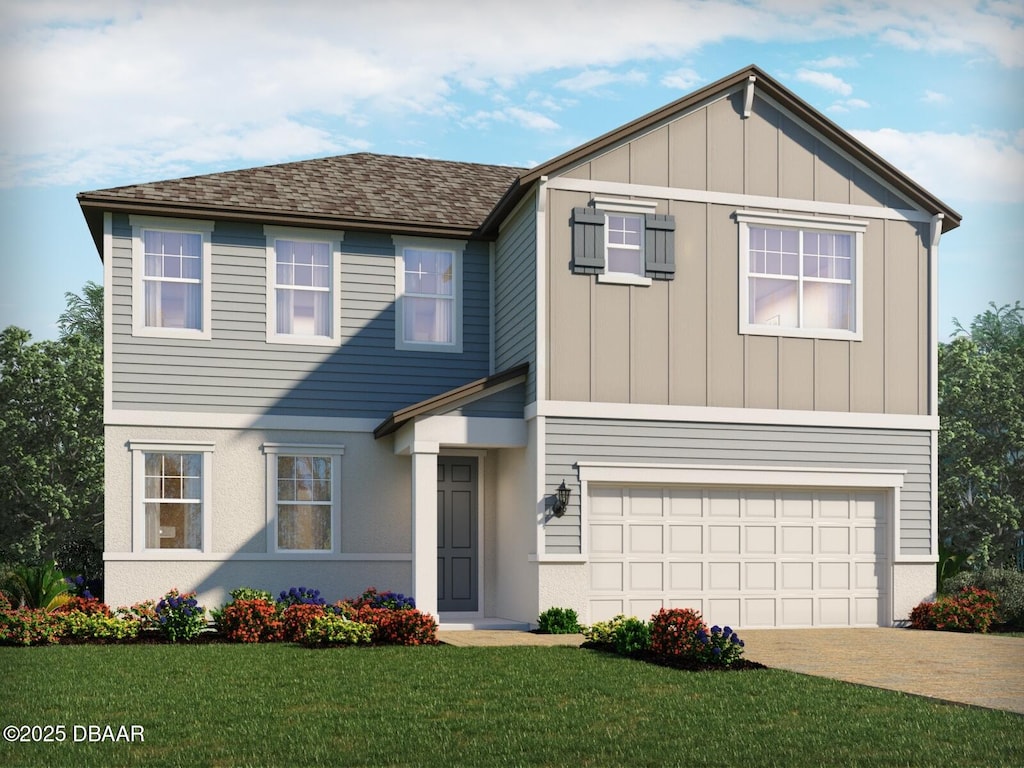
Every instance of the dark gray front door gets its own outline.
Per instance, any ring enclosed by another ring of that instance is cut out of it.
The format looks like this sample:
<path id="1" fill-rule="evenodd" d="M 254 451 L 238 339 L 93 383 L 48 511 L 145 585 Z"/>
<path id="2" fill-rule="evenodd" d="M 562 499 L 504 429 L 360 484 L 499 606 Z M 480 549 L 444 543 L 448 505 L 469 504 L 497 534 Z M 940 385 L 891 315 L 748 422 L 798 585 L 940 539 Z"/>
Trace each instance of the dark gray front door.
<path id="1" fill-rule="evenodd" d="M 438 464 L 438 610 L 452 612 L 474 612 L 478 610 L 478 458 L 468 458 L 439 456 Z"/>

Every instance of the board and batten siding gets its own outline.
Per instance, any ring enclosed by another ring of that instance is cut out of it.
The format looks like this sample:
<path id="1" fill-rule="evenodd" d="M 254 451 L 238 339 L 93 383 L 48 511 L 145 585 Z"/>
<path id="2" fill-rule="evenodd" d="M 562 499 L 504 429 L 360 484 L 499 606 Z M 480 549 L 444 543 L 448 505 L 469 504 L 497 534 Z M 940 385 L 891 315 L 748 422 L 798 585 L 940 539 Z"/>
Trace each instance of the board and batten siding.
<path id="1" fill-rule="evenodd" d="M 930 431 L 851 428 L 795 427 L 730 424 L 709 424 L 550 417 L 546 419 L 546 488 L 556 488 L 563 479 L 573 489 L 568 510 L 563 517 L 550 519 L 545 528 L 545 551 L 549 554 L 572 554 L 581 552 L 580 497 L 577 462 L 605 462 L 706 465 L 902 470 L 906 472 L 900 494 L 899 554 L 907 555 L 930 555 L 931 549 Z"/>
<path id="2" fill-rule="evenodd" d="M 530 363 L 527 384 L 526 403 L 535 400 L 536 324 L 536 265 L 537 249 L 535 196 L 531 195 L 502 227 L 495 248 L 494 301 L 494 348 L 495 372 L 503 371 L 523 363 Z"/>
<path id="3" fill-rule="evenodd" d="M 675 216 L 676 279 L 647 286 L 609 285 L 570 271 L 572 208 L 587 205 L 593 194 L 608 194 L 596 183 L 593 191 L 548 190 L 548 393 L 552 400 L 586 401 L 926 415 L 929 407 L 928 224 L 872 218 L 861 209 L 852 218 L 868 221 L 863 260 L 863 340 L 857 341 L 745 335 L 739 333 L 739 230 L 733 214 L 743 206 L 645 198 L 657 205 L 657 213 Z M 571 179 L 788 198 L 819 202 L 908 209 L 912 206 L 768 102 L 756 96 L 752 116 L 742 119 L 742 91 L 693 110 L 561 173 Z"/>
<path id="4" fill-rule="evenodd" d="M 131 230 L 126 216 L 114 215 L 112 259 L 113 407 L 119 409 L 366 418 L 382 418 L 399 409 L 489 374 L 490 312 L 489 244 L 470 240 L 463 258 L 463 354 L 395 350 L 395 264 L 391 236 L 346 232 L 335 287 L 340 293 L 340 346 L 330 347 L 266 342 L 266 242 L 261 226 L 217 221 L 212 237 L 212 340 L 168 339 L 132 336 Z"/>

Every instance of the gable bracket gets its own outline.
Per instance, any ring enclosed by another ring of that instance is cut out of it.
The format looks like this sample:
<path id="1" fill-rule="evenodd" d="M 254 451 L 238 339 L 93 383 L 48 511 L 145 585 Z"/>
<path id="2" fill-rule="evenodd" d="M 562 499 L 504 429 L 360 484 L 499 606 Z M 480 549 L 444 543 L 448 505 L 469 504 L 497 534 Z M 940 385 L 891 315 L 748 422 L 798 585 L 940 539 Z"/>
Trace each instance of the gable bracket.
<path id="1" fill-rule="evenodd" d="M 743 118 L 749 118 L 752 112 L 752 108 L 754 95 L 754 85 L 756 80 L 756 76 L 750 75 L 746 83 L 745 98 L 744 105 Z"/>

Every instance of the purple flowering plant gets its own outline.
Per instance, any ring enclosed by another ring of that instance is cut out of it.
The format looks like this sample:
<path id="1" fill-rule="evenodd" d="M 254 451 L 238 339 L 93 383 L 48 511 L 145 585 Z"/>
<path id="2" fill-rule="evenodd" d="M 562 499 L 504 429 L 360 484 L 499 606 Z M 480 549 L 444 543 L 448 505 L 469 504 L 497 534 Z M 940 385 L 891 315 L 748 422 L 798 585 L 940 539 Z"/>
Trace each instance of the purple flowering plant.
<path id="1" fill-rule="evenodd" d="M 158 630 L 171 642 L 191 640 L 198 636 L 206 626 L 205 608 L 198 604 L 195 592 L 181 593 L 174 587 L 156 604 L 155 614 Z"/>
<path id="2" fill-rule="evenodd" d="M 277 602 L 284 608 L 293 605 L 315 605 L 326 606 L 327 602 L 322 596 L 318 589 L 308 589 L 304 586 L 292 587 L 286 591 L 281 591 Z"/>

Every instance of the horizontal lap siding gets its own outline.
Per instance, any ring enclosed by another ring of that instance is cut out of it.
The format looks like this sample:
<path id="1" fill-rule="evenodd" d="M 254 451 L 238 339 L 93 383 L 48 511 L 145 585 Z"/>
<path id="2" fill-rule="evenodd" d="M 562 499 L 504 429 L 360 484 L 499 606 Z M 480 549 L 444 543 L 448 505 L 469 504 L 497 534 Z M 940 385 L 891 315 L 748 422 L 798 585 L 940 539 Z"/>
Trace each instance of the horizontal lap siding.
<path id="1" fill-rule="evenodd" d="M 526 396 L 528 402 L 533 402 L 535 390 L 534 383 L 536 292 L 535 284 L 536 270 L 536 223 L 534 206 L 528 202 L 502 230 L 496 245 L 495 272 L 495 317 L 494 321 L 495 371 L 499 372 L 525 362 L 531 363 Z"/>
<path id="2" fill-rule="evenodd" d="M 261 226 L 218 222 L 212 237 L 212 340 L 204 341 L 133 337 L 131 307 L 131 231 L 125 216 L 114 217 L 112 301 L 114 408 L 127 409 L 367 418 L 382 418 L 397 409 L 487 375 L 489 356 L 489 247 L 487 243 L 469 242 L 463 261 L 463 354 L 395 351 L 395 268 L 392 242 L 388 235 L 345 234 L 338 278 L 341 343 L 338 348 L 266 343 L 266 248 Z"/>
<path id="3" fill-rule="evenodd" d="M 900 552 L 906 555 L 930 554 L 930 433 L 925 431 L 706 424 L 676 424 L 662 422 L 550 418 L 546 419 L 546 487 L 556 488 L 563 478 L 574 487 L 568 514 L 547 524 L 546 552 L 553 553 L 580 552 L 580 500 L 575 463 L 581 461 L 638 463 L 734 465 L 903 470 L 907 472 L 901 492 Z"/>

